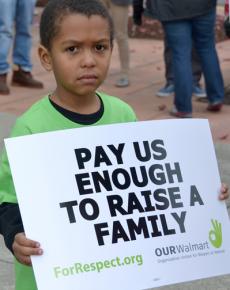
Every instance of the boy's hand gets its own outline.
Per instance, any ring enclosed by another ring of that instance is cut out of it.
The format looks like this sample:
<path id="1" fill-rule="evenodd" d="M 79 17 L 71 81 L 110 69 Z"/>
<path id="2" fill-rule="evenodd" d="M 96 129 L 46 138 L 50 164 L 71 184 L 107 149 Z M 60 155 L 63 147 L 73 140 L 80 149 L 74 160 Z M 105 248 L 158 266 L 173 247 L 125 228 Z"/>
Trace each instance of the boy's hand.
<path id="1" fill-rule="evenodd" d="M 30 266 L 32 265 L 30 256 L 33 255 L 41 255 L 43 254 L 43 250 L 40 248 L 40 244 L 38 242 L 31 240 L 27 239 L 24 233 L 19 233 L 15 235 L 15 237 L 14 242 L 12 247 L 13 249 L 14 254 L 17 260 L 21 263 L 25 265 Z"/>
<path id="2" fill-rule="evenodd" d="M 226 184 L 222 184 L 219 197 L 220 200 L 225 200 L 229 198 L 228 186 Z"/>

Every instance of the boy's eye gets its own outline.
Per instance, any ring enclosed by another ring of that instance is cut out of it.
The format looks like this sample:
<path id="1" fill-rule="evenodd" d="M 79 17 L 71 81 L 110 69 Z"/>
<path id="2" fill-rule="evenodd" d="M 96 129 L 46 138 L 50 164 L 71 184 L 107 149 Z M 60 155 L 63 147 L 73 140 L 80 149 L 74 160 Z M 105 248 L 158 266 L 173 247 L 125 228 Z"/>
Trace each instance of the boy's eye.
<path id="1" fill-rule="evenodd" d="M 73 54 L 79 51 L 79 48 L 75 46 L 70 46 L 72 47 L 69 47 L 65 50 L 68 52 L 72 53 Z"/>
<path id="2" fill-rule="evenodd" d="M 106 46 L 101 44 L 97 44 L 95 47 L 95 50 L 99 52 L 104 52 L 102 51 L 106 50 Z"/>

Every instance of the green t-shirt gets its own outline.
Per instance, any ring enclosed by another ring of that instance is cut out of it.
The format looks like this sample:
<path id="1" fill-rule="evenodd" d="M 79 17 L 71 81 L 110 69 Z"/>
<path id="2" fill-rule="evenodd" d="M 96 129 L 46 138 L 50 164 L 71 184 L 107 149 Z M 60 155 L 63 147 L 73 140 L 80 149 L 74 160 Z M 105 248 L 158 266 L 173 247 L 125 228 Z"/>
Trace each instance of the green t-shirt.
<path id="1" fill-rule="evenodd" d="M 68 119 L 56 110 L 50 102 L 48 96 L 46 96 L 35 104 L 26 112 L 18 118 L 10 136 L 13 137 L 20 136 L 51 131 L 83 127 L 87 125 L 78 124 Z M 102 93 L 98 93 L 104 105 L 104 112 L 102 116 L 93 126 L 98 125 L 129 122 L 136 121 L 136 117 L 135 114 L 129 105 L 117 98 Z M 2 159 L 0 171 L 0 203 L 6 202 L 11 203 L 17 203 L 17 199 L 14 187 L 9 164 L 5 151 L 2 156 Z M 25 266 L 19 263 L 15 259 L 15 267 L 16 285 L 15 290 L 37 290 L 36 284 L 32 267 Z"/>

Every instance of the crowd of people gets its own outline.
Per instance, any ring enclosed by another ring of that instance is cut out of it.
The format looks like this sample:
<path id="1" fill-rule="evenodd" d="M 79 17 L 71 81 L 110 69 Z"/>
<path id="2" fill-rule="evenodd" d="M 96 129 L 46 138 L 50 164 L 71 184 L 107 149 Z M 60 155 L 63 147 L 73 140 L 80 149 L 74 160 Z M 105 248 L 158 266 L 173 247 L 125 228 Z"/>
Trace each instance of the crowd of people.
<path id="1" fill-rule="evenodd" d="M 53 73 L 56 83 L 54 90 L 33 105 L 22 116 L 18 118 L 11 134 L 12 137 L 87 126 L 129 122 L 136 122 L 136 116 L 132 108 L 122 100 L 97 91 L 105 79 L 109 68 L 115 36 L 119 48 L 121 67 L 120 76 L 116 83 L 119 88 L 131 85 L 129 78 L 129 55 L 127 25 L 129 1 L 115 0 L 49 0 L 42 14 L 40 24 L 40 43 L 38 52 L 41 63 L 45 70 Z M 205 80 L 207 97 L 209 102 L 207 109 L 211 111 L 220 111 L 223 103 L 223 81 L 215 48 L 214 29 L 216 0 L 176 0 L 160 1 L 152 0 L 150 5 L 157 18 L 162 22 L 165 32 L 165 40 L 166 51 L 170 49 L 170 77 L 166 75 L 167 82 L 173 85 L 175 107 L 170 111 L 173 116 L 184 118 L 192 117 L 192 106 L 191 97 L 194 91 L 194 87 L 200 87 L 199 81 L 202 69 Z M 31 35 L 30 31 L 35 0 L 0 0 L 1 7 L 0 14 L 0 37 L 1 43 L 0 62 L 0 93 L 9 94 L 10 90 L 7 84 L 7 77 L 10 67 L 6 60 L 10 46 L 14 37 L 13 54 L 13 63 L 15 68 L 13 72 L 12 84 L 35 88 L 42 88 L 42 83 L 34 79 L 31 73 L 32 67 L 30 55 L 31 43 Z M 4 236 L 5 244 L 15 257 L 16 290 L 23 290 L 28 289 L 33 290 L 37 289 L 33 271 L 31 264 L 31 255 L 42 255 L 43 251 L 39 241 L 34 241 L 25 236 L 23 224 L 18 204 L 11 171 L 6 152 L 4 150 L 0 166 L 0 233 Z M 193 46 L 199 58 L 199 70 L 198 78 L 192 68 L 191 54 Z M 223 186 L 220 190 L 220 199 L 225 200 L 229 195 L 227 186 Z M 137 5 L 143 12 L 143 2 L 133 1 Z M 12 33 L 15 22 L 15 35 Z"/>

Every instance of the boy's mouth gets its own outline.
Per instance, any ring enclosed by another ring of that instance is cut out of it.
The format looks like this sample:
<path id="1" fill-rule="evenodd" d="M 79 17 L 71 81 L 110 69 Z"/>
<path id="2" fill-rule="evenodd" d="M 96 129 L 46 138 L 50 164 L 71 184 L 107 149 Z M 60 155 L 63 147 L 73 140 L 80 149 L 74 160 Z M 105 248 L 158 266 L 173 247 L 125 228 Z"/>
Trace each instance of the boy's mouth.
<path id="1" fill-rule="evenodd" d="M 95 74 L 83 74 L 85 75 L 81 75 L 78 79 L 78 81 L 79 81 L 84 84 L 87 85 L 94 85 L 96 82 L 98 78 Z"/>
<path id="2" fill-rule="evenodd" d="M 93 79 L 97 79 L 97 76 L 94 74 L 85 74 L 81 76 L 77 79 L 80 80 L 86 80 L 89 79 L 87 80 Z"/>

